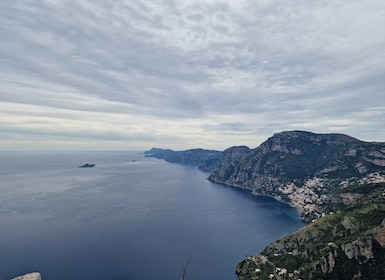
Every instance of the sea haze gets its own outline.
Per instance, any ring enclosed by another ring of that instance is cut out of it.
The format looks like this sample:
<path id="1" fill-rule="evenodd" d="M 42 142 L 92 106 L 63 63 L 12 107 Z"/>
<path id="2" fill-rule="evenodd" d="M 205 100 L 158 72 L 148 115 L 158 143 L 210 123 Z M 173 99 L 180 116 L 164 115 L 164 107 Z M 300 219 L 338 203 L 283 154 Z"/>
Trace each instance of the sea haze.
<path id="1" fill-rule="evenodd" d="M 271 198 L 254 196 L 249 192 L 212 183 L 206 179 L 208 175 L 195 167 L 172 164 L 152 158 L 147 158 L 137 152 L 52 152 L 48 153 L 30 152 L 17 153 L 11 152 L 2 152 L 0 158 L 0 279 L 7 279 L 30 272 L 40 271 L 43 280 L 145 280 L 176 280 L 185 263 L 190 259 L 187 274 L 187 280 L 236 280 L 235 267 L 246 255 L 257 253 L 274 240 L 303 226 L 298 217 L 296 210 Z M 77 168 L 84 163 L 95 163 L 95 168 Z"/>

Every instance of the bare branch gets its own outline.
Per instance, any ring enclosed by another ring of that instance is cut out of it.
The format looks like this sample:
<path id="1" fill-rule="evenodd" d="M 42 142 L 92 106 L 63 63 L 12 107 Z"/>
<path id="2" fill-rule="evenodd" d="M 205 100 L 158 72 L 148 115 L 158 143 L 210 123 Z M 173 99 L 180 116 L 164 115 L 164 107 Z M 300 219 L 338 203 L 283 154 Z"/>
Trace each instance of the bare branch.
<path id="1" fill-rule="evenodd" d="M 186 280 L 187 271 L 189 264 L 191 260 L 191 255 L 190 257 L 184 265 L 182 270 L 180 274 L 179 275 L 179 280 Z"/>

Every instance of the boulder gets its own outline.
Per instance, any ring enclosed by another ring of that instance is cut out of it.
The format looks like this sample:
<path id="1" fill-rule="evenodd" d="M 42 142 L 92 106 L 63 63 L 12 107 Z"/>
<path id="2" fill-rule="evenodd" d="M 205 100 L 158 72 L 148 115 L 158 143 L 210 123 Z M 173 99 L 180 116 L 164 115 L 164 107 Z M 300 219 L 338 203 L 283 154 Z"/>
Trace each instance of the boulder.
<path id="1" fill-rule="evenodd" d="M 41 276 L 40 273 L 36 272 L 32 272 L 34 273 L 31 273 L 21 276 L 11 279 L 12 280 L 41 280 Z"/>

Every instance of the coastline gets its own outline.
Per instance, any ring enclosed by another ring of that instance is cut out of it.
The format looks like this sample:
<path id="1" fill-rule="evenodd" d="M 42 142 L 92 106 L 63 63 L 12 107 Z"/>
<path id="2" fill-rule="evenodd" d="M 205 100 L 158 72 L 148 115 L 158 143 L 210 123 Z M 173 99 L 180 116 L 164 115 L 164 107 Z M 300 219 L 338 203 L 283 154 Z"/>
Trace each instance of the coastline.
<path id="1" fill-rule="evenodd" d="M 232 184 L 228 184 L 212 180 L 207 178 L 210 181 L 216 184 L 220 185 L 234 188 L 239 189 L 250 191 L 251 194 L 258 197 L 267 197 L 272 198 L 279 202 L 287 205 L 297 210 L 299 220 L 307 224 L 309 222 L 301 216 L 304 211 L 304 209 L 299 206 L 292 204 L 287 201 L 282 200 L 279 196 L 275 196 L 266 194 L 261 194 L 254 191 L 256 190 L 240 185 Z"/>

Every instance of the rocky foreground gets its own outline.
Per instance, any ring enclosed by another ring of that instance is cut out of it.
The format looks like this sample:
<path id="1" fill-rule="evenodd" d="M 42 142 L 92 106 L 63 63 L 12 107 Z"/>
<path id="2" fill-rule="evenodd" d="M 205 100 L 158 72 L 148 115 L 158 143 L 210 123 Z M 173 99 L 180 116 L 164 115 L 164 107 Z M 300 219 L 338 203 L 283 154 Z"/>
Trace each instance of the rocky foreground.
<path id="1" fill-rule="evenodd" d="M 41 276 L 40 273 L 34 272 L 32 273 L 31 273 L 21 276 L 11 279 L 12 280 L 41 280 Z"/>

